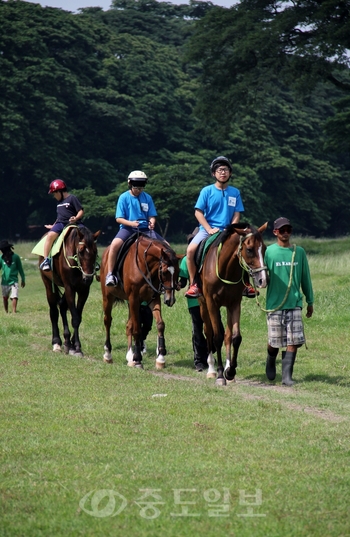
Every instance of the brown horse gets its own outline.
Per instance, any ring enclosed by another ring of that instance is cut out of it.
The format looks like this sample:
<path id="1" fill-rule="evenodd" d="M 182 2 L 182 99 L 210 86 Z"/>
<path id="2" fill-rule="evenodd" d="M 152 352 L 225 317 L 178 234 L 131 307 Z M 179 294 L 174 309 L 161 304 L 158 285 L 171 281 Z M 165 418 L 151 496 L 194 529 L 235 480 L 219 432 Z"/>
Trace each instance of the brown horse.
<path id="1" fill-rule="evenodd" d="M 52 271 L 40 271 L 46 290 L 47 300 L 49 305 L 52 328 L 52 339 L 53 351 L 57 352 L 61 350 L 62 341 L 59 333 L 58 320 L 60 311 L 63 324 L 64 336 L 64 352 L 82 357 L 81 344 L 79 337 L 79 327 L 81 323 L 83 309 L 89 294 L 91 284 L 96 273 L 97 246 L 96 241 L 100 231 L 93 234 L 87 227 L 70 226 L 66 233 L 59 253 L 52 257 Z M 71 314 L 72 325 L 74 333 L 71 339 L 67 318 L 68 308 Z M 39 265 L 43 261 L 43 257 L 39 257 Z M 64 288 L 63 294 L 60 288 Z M 78 298 L 76 303 L 76 294 Z"/>
<path id="2" fill-rule="evenodd" d="M 166 351 L 164 334 L 165 324 L 161 315 L 161 295 L 164 294 L 164 303 L 171 308 L 175 302 L 175 292 L 178 288 L 179 264 L 175 253 L 165 241 L 156 240 L 140 234 L 128 250 L 119 271 L 119 281 L 117 287 L 105 287 L 105 280 L 108 262 L 109 246 L 104 252 L 101 265 L 101 284 L 103 299 L 104 321 L 106 335 L 104 359 L 105 363 L 112 363 L 112 347 L 110 339 L 110 331 L 112 320 L 111 310 L 114 304 L 119 301 L 127 300 L 129 304 L 129 316 L 126 328 L 128 347 L 126 358 L 129 366 L 142 368 L 142 332 L 140 324 L 140 307 L 142 302 L 147 302 L 152 311 L 157 326 L 157 349 L 156 368 L 160 369 L 164 367 Z M 134 339 L 134 349 L 131 348 Z"/>
<path id="3" fill-rule="evenodd" d="M 216 349 L 218 362 L 216 384 L 221 385 L 226 385 L 226 380 L 233 381 L 236 373 L 238 351 L 242 340 L 240 329 L 240 319 L 242 295 L 246 271 L 252 279 L 255 287 L 265 288 L 267 284 L 267 275 L 264 263 L 264 254 L 266 247 L 263 241 L 262 234 L 267 228 L 267 222 L 257 230 L 248 224 L 233 224 L 223 231 L 208 249 L 200 275 L 203 295 L 200 299 L 200 305 L 208 347 L 208 378 L 215 378 L 216 374 L 214 366 L 213 350 Z M 224 337 L 220 328 L 220 310 L 221 306 L 226 307 L 227 315 L 227 324 Z M 223 369 L 221 350 L 224 340 L 226 351 L 226 363 Z M 231 344 L 234 349 L 231 355 Z"/>

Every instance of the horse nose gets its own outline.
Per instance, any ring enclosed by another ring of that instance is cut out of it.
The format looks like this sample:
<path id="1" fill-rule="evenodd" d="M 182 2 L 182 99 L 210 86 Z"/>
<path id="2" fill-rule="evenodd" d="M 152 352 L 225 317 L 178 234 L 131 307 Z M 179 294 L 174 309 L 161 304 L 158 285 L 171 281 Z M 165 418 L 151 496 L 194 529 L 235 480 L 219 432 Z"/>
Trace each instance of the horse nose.
<path id="1" fill-rule="evenodd" d="M 258 279 L 258 287 L 263 288 L 267 286 L 268 281 L 268 277 L 265 272 L 263 272 Z"/>
<path id="2" fill-rule="evenodd" d="M 176 300 L 175 295 L 172 294 L 170 297 L 164 296 L 164 304 L 169 307 L 171 307 L 175 304 Z"/>

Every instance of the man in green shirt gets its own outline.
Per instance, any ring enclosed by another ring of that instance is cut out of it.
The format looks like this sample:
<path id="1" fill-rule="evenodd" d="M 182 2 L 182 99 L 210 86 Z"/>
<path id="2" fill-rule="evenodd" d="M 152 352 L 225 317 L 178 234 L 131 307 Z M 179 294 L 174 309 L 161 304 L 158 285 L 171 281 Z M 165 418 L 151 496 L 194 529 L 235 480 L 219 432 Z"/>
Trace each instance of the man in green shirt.
<path id="1" fill-rule="evenodd" d="M 269 282 L 267 290 L 266 300 L 268 335 L 268 342 L 266 368 L 266 375 L 269 380 L 274 380 L 276 375 L 276 358 L 280 347 L 285 347 L 286 351 L 282 353 L 282 384 L 289 386 L 293 385 L 292 375 L 297 349 L 305 343 L 302 315 L 303 294 L 305 296 L 307 307 L 306 317 L 310 318 L 313 313 L 313 305 L 314 299 L 309 267 L 305 251 L 302 247 L 290 244 L 292 229 L 290 221 L 284 217 L 280 217 L 275 220 L 273 233 L 277 238 L 277 242 L 266 249 L 265 258 L 265 263 L 269 272 Z"/>
<path id="2" fill-rule="evenodd" d="M 0 269 L 2 272 L 2 277 L 1 282 L 3 301 L 5 311 L 8 313 L 8 299 L 12 299 L 12 312 L 16 314 L 18 299 L 18 272 L 21 277 L 21 288 L 25 287 L 25 276 L 20 258 L 17 254 L 13 252 L 13 245 L 6 240 L 2 240 L 0 243 L 0 249 L 2 253 L 0 257 Z"/>

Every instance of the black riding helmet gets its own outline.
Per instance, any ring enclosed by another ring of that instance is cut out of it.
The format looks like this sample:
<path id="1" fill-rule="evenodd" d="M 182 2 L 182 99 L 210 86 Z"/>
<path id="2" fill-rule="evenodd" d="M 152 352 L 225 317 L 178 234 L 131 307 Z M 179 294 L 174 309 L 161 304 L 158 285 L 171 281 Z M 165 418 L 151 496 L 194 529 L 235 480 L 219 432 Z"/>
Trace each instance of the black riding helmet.
<path id="1" fill-rule="evenodd" d="M 232 174 L 232 170 L 233 172 L 231 161 L 230 163 L 229 159 L 224 156 L 219 156 L 213 160 L 210 166 L 211 173 L 214 174 L 216 169 L 220 166 L 223 165 L 227 166 Z"/>

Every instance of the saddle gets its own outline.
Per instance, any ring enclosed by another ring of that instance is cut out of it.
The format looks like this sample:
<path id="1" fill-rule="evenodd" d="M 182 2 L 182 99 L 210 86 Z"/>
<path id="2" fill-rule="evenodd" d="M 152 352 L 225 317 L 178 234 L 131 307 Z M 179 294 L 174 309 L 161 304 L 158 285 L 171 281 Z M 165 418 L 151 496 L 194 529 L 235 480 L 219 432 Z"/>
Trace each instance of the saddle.
<path id="1" fill-rule="evenodd" d="M 122 245 L 118 253 L 115 264 L 114 268 L 113 273 L 117 278 L 123 288 L 123 282 L 122 273 L 124 262 L 130 248 L 135 241 L 141 236 L 145 236 L 151 240 L 149 236 L 141 231 L 135 231 Z"/>

